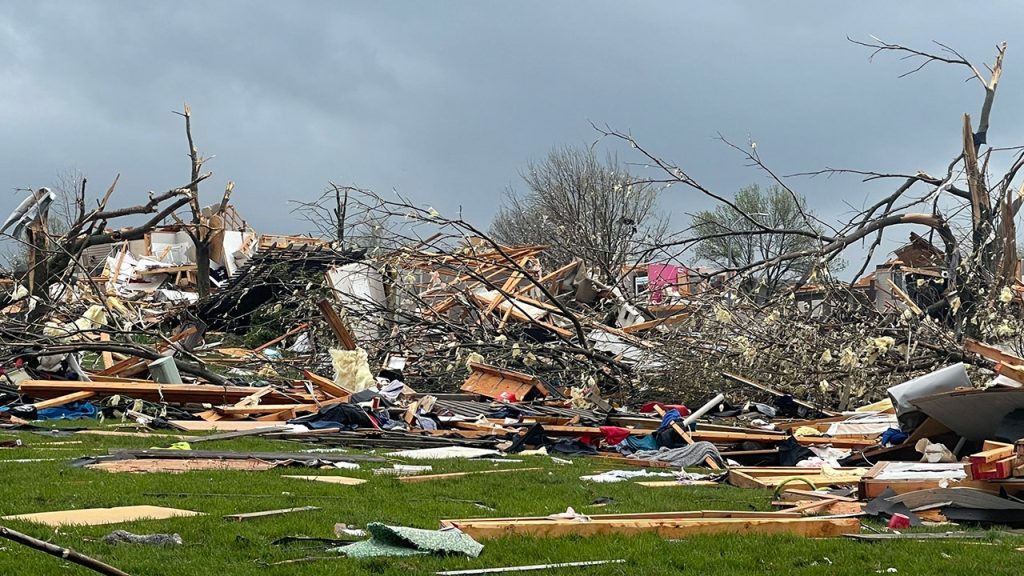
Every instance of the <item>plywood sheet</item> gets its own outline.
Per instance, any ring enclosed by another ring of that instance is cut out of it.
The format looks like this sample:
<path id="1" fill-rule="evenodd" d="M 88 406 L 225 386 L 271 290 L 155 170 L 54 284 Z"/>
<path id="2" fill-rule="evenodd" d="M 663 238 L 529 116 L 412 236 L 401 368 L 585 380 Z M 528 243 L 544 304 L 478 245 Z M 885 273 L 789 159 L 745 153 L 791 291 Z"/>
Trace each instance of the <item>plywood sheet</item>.
<path id="1" fill-rule="evenodd" d="M 49 526 L 83 525 L 88 526 L 112 524 L 142 520 L 171 518 L 204 515 L 200 512 L 146 505 L 124 506 L 109 508 L 96 508 L 47 512 L 4 516 L 3 520 L 19 520 L 43 524 Z"/>
<path id="2" fill-rule="evenodd" d="M 183 459 L 126 459 L 100 462 L 86 467 L 116 473 L 171 473 L 175 474 L 194 471 L 228 470 L 247 471 L 259 471 L 268 470 L 274 467 L 273 463 L 259 460 Z"/>

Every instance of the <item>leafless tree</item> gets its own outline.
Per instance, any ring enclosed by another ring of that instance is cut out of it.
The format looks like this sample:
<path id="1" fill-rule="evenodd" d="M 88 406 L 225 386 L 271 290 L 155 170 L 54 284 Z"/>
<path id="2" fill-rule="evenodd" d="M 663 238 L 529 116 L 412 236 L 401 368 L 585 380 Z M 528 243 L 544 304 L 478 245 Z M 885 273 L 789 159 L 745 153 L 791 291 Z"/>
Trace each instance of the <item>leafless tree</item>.
<path id="1" fill-rule="evenodd" d="M 196 274 L 197 289 L 200 299 L 209 295 L 210 283 L 210 269 L 211 243 L 216 232 L 211 223 L 214 218 L 222 216 L 228 205 L 234 186 L 232 180 L 227 183 L 220 203 L 205 211 L 200 203 L 199 184 L 202 167 L 206 159 L 201 156 L 194 141 L 191 128 L 191 107 L 186 103 L 182 112 L 176 113 L 184 117 L 191 169 L 191 183 L 188 188 L 191 219 L 185 229 L 195 247 L 197 269 Z"/>
<path id="2" fill-rule="evenodd" d="M 548 246 L 548 258 L 556 265 L 579 259 L 599 271 L 603 281 L 614 282 L 619 279 L 623 267 L 640 254 L 640 246 L 657 242 L 664 233 L 668 222 L 658 212 L 658 188 L 647 183 L 638 182 L 613 155 L 600 160 L 592 148 L 566 146 L 552 151 L 543 161 L 530 163 L 522 176 L 527 189 L 522 195 L 511 189 L 507 190 L 505 205 L 501 207 L 491 226 L 491 234 L 497 241 L 507 244 L 539 244 Z"/>

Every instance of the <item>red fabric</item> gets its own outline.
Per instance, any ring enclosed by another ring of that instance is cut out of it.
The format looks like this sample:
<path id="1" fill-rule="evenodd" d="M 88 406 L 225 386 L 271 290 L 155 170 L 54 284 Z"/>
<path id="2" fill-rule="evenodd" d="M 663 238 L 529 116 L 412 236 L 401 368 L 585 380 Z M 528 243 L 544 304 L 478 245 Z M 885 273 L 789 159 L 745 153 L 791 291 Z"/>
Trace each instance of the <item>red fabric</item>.
<path id="1" fill-rule="evenodd" d="M 622 442 L 630 435 L 630 431 L 625 428 L 610 426 L 601 426 L 600 430 L 605 440 L 608 445 L 616 445 Z"/>
<path id="2" fill-rule="evenodd" d="M 648 402 L 642 406 L 639 411 L 641 413 L 650 413 L 654 412 L 656 406 L 660 406 L 663 410 L 668 411 L 675 409 L 679 411 L 680 415 L 684 417 L 690 415 L 691 411 L 684 405 L 666 404 L 659 402 Z"/>

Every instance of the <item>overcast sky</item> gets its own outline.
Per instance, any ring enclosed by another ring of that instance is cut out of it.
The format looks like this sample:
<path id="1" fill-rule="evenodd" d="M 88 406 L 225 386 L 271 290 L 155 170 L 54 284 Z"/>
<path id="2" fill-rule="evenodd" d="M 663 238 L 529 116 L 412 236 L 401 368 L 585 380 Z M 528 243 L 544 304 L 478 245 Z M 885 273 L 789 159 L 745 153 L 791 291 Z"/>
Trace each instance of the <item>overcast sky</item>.
<path id="1" fill-rule="evenodd" d="M 288 199 L 313 199 L 331 181 L 384 191 L 394 188 L 423 204 L 487 225 L 506 185 L 519 185 L 519 170 L 557 145 L 594 142 L 592 122 L 630 131 L 650 149 L 678 163 L 710 187 L 727 194 L 744 185 L 766 180 L 715 139 L 718 133 L 741 143 L 754 139 L 763 158 L 782 174 L 835 166 L 908 172 L 924 169 L 941 174 L 959 146 L 961 113 L 977 114 L 982 95 L 979 85 L 962 82 L 964 70 L 935 66 L 907 79 L 896 78 L 911 66 L 885 54 L 868 63 L 868 51 L 845 40 L 870 36 L 926 48 L 933 39 L 950 44 L 977 62 L 991 61 L 997 41 L 1011 41 L 988 140 L 995 146 L 1024 144 L 1024 43 L 1013 43 L 1024 24 L 1024 2 L 707 2 L 537 1 L 197 2 L 75 1 L 37 2 L 0 1 L 0 212 L 7 213 L 22 197 L 14 188 L 48 185 L 64 170 L 81 169 L 98 195 L 118 173 L 122 174 L 113 205 L 137 204 L 147 192 L 187 184 L 188 168 L 181 118 L 171 113 L 186 101 L 192 105 L 197 142 L 215 176 L 204 187 L 208 203 L 217 200 L 226 180 L 235 180 L 235 206 L 261 232 L 295 233 L 307 228 L 289 213 Z M 792 183 L 824 218 L 840 216 L 886 190 L 850 179 L 802 179 Z M 673 186 L 662 200 L 680 227 L 687 222 L 686 213 L 704 205 L 692 192 Z M 636 160 L 629 149 L 618 148 L 621 160 Z M 899 231 L 887 248 L 906 236 Z"/>

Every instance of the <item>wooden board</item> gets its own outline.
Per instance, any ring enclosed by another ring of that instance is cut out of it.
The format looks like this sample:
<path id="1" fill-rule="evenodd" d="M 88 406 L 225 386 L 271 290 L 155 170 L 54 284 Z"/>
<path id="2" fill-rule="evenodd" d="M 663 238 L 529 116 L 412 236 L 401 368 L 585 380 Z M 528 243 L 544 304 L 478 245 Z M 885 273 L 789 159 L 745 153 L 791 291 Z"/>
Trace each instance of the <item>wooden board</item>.
<path id="1" fill-rule="evenodd" d="M 837 474 L 823 475 L 819 469 L 790 467 L 771 468 L 753 467 L 751 468 L 730 468 L 728 476 L 728 483 L 734 486 L 746 488 L 774 489 L 788 480 L 794 478 L 802 478 L 808 480 L 817 488 L 828 486 L 851 484 L 857 484 L 861 479 L 861 473 L 853 469 L 844 468 L 836 469 Z M 793 487 L 807 487 L 806 483 L 799 481 L 794 481 L 787 484 Z"/>
<path id="2" fill-rule="evenodd" d="M 47 399 L 82 391 L 92 391 L 98 397 L 119 395 L 156 402 L 233 404 L 254 393 L 257 389 L 252 387 L 184 384 L 160 384 L 150 381 L 139 380 L 124 382 L 87 382 L 73 381 L 27 380 L 18 385 L 20 392 L 33 398 Z M 296 399 L 275 391 L 264 397 L 268 401 L 278 403 L 295 403 Z"/>
<path id="3" fill-rule="evenodd" d="M 299 512 L 320 510 L 320 508 L 315 506 L 304 506 L 304 507 L 270 510 L 248 513 L 225 515 L 223 518 L 227 520 L 238 521 L 242 521 Z"/>
<path id="4" fill-rule="evenodd" d="M 506 469 L 490 470 L 470 472 L 462 472 L 439 474 L 399 477 L 398 480 L 404 483 L 411 483 L 458 478 L 469 476 L 504 473 L 544 470 L 541 468 L 515 468 L 513 469 Z"/>
<path id="5" fill-rule="evenodd" d="M 346 402 L 351 396 L 351 392 L 340 386 L 333 381 L 307 370 L 303 372 L 305 377 L 324 393 L 335 398 L 342 399 Z"/>
<path id="6" fill-rule="evenodd" d="M 313 481 L 328 483 L 346 485 L 358 485 L 366 483 L 368 480 L 349 477 L 329 475 L 281 475 L 282 478 L 296 479 L 300 480 Z"/>
<path id="7" fill-rule="evenodd" d="M 106 508 L 96 508 L 3 516 L 3 520 L 18 520 L 42 524 L 54 527 L 72 525 L 79 525 L 90 526 L 112 524 L 142 520 L 153 520 L 202 515 L 202 513 L 193 511 L 146 505 Z"/>
<path id="8" fill-rule="evenodd" d="M 125 459 L 99 462 L 85 466 L 91 469 L 96 469 L 114 473 L 170 473 L 175 474 L 196 471 L 224 470 L 247 471 L 261 471 L 268 470 L 274 467 L 272 463 L 264 461 L 254 460 L 189 459 L 174 460 L 164 459 Z"/>
<path id="9" fill-rule="evenodd" d="M 1016 356 L 1007 353 L 998 348 L 980 342 L 972 339 L 966 339 L 964 343 L 964 347 L 966 351 L 974 353 L 994 362 L 1013 365 L 1020 365 L 1024 364 L 1024 360 Z"/>
<path id="10" fill-rule="evenodd" d="M 720 484 L 714 481 L 690 481 L 686 483 L 682 483 L 677 481 L 639 481 L 633 483 L 641 486 L 653 488 L 679 487 L 690 486 L 719 486 Z"/>
<path id="11" fill-rule="evenodd" d="M 548 396 L 549 392 L 542 382 L 534 376 L 527 374 L 483 364 L 471 362 L 469 365 L 471 372 L 461 387 L 461 391 L 496 399 L 504 393 L 514 394 L 517 400 L 523 401 L 533 396 Z"/>
<path id="12" fill-rule="evenodd" d="M 288 429 L 287 425 L 272 426 L 260 421 L 217 421 L 213 422 L 207 421 L 172 420 L 168 422 L 175 428 L 186 431 L 248 431 L 258 429 L 268 429 L 267 432 L 276 431 L 282 431 Z"/>
<path id="13" fill-rule="evenodd" d="M 75 402 L 89 399 L 96 395 L 90 391 L 75 392 L 54 398 L 34 403 L 33 406 L 38 410 L 62 406 Z"/>
<path id="14" fill-rule="evenodd" d="M 746 511 L 694 510 L 688 511 L 650 512 L 636 513 L 597 514 L 587 516 L 593 521 L 634 520 L 688 520 L 711 519 L 743 519 L 766 518 L 772 519 L 787 518 L 800 518 L 802 514 L 796 513 L 787 515 L 779 512 Z M 496 523 L 553 521 L 547 517 L 476 517 L 478 518 L 448 519 L 439 521 L 442 527 L 447 527 L 469 523 Z M 576 520 L 566 519 L 557 522 L 576 522 Z"/>
<path id="15" fill-rule="evenodd" d="M 332 330 L 345 350 L 356 350 L 357 344 L 341 317 L 337 313 L 331 304 L 328 300 L 320 300 L 317 304 Z"/>
<path id="16" fill-rule="evenodd" d="M 545 537 L 584 536 L 619 534 L 655 533 L 664 538 L 681 538 L 701 534 L 789 534 L 807 537 L 835 537 L 852 533 L 859 533 L 860 523 L 857 518 L 834 518 L 826 519 L 809 517 L 805 518 L 770 518 L 654 520 L 592 520 L 588 522 L 571 522 L 547 520 L 520 522 L 465 522 L 456 524 L 462 531 L 479 540 L 516 535 L 524 535 Z"/>

